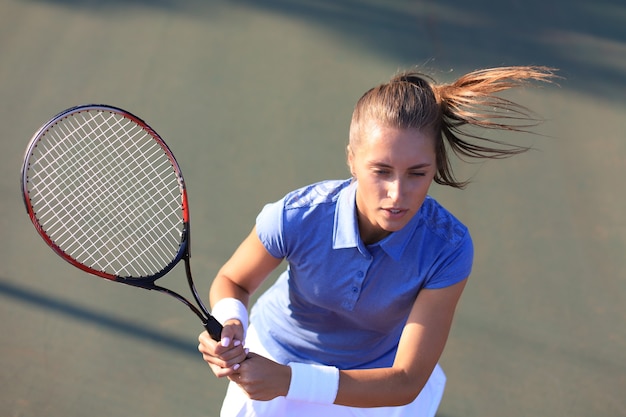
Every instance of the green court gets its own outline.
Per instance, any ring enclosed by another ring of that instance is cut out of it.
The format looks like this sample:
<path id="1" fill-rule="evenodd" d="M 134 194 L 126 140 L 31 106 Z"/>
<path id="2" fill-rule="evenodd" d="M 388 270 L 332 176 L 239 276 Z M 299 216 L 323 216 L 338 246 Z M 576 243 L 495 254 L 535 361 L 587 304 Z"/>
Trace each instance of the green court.
<path id="1" fill-rule="evenodd" d="M 215 379 L 195 348 L 202 325 L 183 305 L 163 296 L 90 277 L 62 261 L 40 240 L 25 212 L 18 183 L 23 153 L 31 136 L 46 120 L 67 107 L 85 103 L 105 103 L 128 109 L 150 123 L 167 141 L 182 167 L 189 191 L 192 229 L 192 267 L 200 292 L 207 294 L 212 277 L 250 229 L 260 208 L 294 188 L 324 179 L 348 177 L 344 154 L 352 106 L 364 91 L 402 69 L 421 64 L 442 82 L 481 67 L 535 64 L 560 68 L 560 83 L 517 92 L 512 96 L 546 119 L 537 136 L 514 137 L 518 144 L 532 144 L 536 150 L 511 159 L 458 168 L 474 181 L 464 192 L 434 186 L 431 193 L 471 228 L 476 251 L 474 271 L 460 305 L 448 344 L 441 361 L 449 380 L 438 417 L 612 417 L 626 416 L 626 201 L 623 182 L 626 163 L 626 7 L 621 0 L 574 1 L 296 0 L 0 0 L 0 235 L 0 415 L 8 417 L 217 416 L 227 382 Z M 186 294 L 184 271 L 181 265 L 162 282 Z"/>

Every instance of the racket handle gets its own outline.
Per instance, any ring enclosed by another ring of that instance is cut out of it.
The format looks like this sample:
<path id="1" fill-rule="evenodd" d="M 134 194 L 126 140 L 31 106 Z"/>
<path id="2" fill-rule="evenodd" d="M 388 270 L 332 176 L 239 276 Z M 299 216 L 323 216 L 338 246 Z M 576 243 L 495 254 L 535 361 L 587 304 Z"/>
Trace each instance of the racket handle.
<path id="1" fill-rule="evenodd" d="M 209 334 L 214 340 L 219 341 L 221 340 L 221 334 L 223 327 L 214 317 L 210 316 L 209 316 L 208 320 L 204 325 L 205 328 Z"/>

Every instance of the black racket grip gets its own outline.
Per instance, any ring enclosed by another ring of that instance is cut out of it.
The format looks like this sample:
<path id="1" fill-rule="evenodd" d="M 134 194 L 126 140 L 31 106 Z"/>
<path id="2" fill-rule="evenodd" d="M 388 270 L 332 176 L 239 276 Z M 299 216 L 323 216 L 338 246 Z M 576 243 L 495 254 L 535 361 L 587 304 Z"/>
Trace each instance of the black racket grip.
<path id="1" fill-rule="evenodd" d="M 220 341 L 221 339 L 221 334 L 223 327 L 214 317 L 210 316 L 209 315 L 207 322 L 203 324 L 205 328 L 211 337 L 216 341 Z"/>

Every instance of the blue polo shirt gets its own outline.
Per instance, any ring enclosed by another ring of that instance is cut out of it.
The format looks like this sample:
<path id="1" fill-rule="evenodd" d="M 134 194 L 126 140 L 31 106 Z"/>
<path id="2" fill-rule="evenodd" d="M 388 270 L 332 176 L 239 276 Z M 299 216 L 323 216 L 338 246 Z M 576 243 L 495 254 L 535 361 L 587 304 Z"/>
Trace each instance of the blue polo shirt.
<path id="1" fill-rule="evenodd" d="M 356 181 L 324 181 L 292 192 L 279 201 L 265 206 L 257 218 L 256 225 L 258 236 L 266 248 L 274 257 L 287 259 L 288 268 L 254 305 L 250 317 L 263 344 L 279 362 L 310 362 L 336 366 L 341 369 L 388 367 L 392 365 L 403 327 L 418 293 L 422 288 L 441 288 L 455 284 L 470 275 L 473 256 L 473 246 L 467 228 L 432 198 L 427 197 L 419 211 L 404 228 L 371 245 L 365 245 L 359 235 L 356 211 Z"/>

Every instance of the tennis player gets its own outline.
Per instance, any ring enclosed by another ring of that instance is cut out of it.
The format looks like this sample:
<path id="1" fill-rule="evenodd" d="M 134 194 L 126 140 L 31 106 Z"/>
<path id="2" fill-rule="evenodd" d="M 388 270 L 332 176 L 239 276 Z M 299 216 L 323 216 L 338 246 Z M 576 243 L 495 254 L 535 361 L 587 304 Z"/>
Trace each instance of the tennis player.
<path id="1" fill-rule="evenodd" d="M 536 122 L 527 108 L 499 97 L 498 93 L 534 81 L 548 81 L 553 75 L 552 69 L 541 67 L 506 67 L 474 71 L 449 84 L 440 84 L 415 71 L 397 74 L 389 82 L 368 90 L 356 103 L 350 127 L 347 160 L 351 175 L 350 179 L 326 181 L 301 188 L 262 208 L 253 230 L 219 271 L 209 292 L 213 313 L 224 326 L 221 342 L 216 342 L 205 332 L 200 335 L 198 348 L 216 376 L 231 379 L 222 410 L 221 417 L 244 416 L 388 417 L 401 416 L 434 417 L 443 394 L 446 378 L 438 363 L 449 334 L 455 310 L 472 268 L 473 244 L 467 228 L 427 193 L 432 183 L 463 189 L 467 182 L 456 179 L 451 167 L 452 155 L 476 158 L 501 158 L 523 152 L 528 148 L 497 142 L 485 134 L 493 129 L 525 131 Z M 248 319 L 247 307 L 251 296 L 284 259 L 289 267 L 257 301 Z"/>

